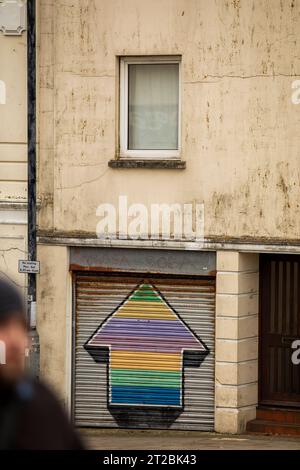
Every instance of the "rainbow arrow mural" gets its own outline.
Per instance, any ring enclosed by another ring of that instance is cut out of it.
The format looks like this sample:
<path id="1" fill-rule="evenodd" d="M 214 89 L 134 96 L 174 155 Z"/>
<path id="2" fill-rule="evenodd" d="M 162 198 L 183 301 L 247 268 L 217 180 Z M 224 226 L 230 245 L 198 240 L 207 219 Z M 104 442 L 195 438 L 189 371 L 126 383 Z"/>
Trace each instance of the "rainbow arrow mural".
<path id="1" fill-rule="evenodd" d="M 142 283 L 127 297 L 103 323 L 85 344 L 85 349 L 94 357 L 98 349 L 109 348 L 109 364 L 108 371 L 109 388 L 108 406 L 142 406 L 183 408 L 183 351 L 193 350 L 206 355 L 208 351 L 205 345 L 200 341 L 163 297 L 161 293 L 150 283 Z"/>

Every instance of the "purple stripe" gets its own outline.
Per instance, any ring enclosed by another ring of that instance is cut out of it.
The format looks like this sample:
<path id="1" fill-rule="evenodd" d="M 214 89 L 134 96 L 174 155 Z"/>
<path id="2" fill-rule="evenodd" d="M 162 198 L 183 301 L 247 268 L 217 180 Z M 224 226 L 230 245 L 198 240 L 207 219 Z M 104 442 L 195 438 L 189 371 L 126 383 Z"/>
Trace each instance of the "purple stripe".
<path id="1" fill-rule="evenodd" d="M 104 327 L 104 328 L 96 333 L 94 337 L 96 336 L 101 338 L 105 338 L 109 336 L 121 339 L 128 336 L 137 338 L 144 337 L 149 339 L 159 337 L 162 339 L 179 339 L 190 341 L 190 340 L 198 342 L 194 337 L 189 331 L 185 332 L 184 330 L 175 330 L 167 329 L 169 330 L 155 329 L 137 329 L 130 329 L 126 328 L 122 329 L 121 328 L 113 329 Z"/>
<path id="2" fill-rule="evenodd" d="M 157 326 L 159 328 L 170 326 L 170 324 L 178 325 L 182 326 L 182 322 L 178 319 L 172 320 L 168 320 L 148 319 L 142 318 L 144 319 L 134 319 L 125 317 L 123 318 L 118 317 L 114 316 L 109 319 L 106 324 L 112 324 L 116 326 L 126 323 L 126 325 L 131 326 L 135 328 L 140 325 L 142 325 L 145 327 L 149 326 L 149 324 Z"/>
<path id="3" fill-rule="evenodd" d="M 152 337 L 141 335 L 135 335 L 113 334 L 107 333 L 109 334 L 102 334 L 96 335 L 92 338 L 91 342 L 120 342 L 139 343 L 137 342 L 157 344 L 169 343 L 171 344 L 180 342 L 182 344 L 194 344 L 195 342 L 193 339 L 180 336 L 180 335 L 166 337 L 164 336 L 158 336 Z M 196 341 L 197 345 L 200 342 Z"/>
<path id="4" fill-rule="evenodd" d="M 159 346 L 153 346 L 153 347 L 146 345 L 138 345 L 138 346 L 134 344 L 130 345 L 125 345 L 118 343 L 120 344 L 114 345 L 113 346 L 113 350 L 122 351 L 122 350 L 131 351 L 140 352 L 156 352 L 162 354 L 171 354 L 176 353 L 180 354 L 183 350 L 204 351 L 204 349 L 197 349 L 197 345 L 196 347 L 173 347 L 163 344 Z"/>
<path id="5" fill-rule="evenodd" d="M 132 350 L 136 350 L 142 348 L 160 350 L 164 349 L 167 350 L 181 351 L 181 349 L 188 349 L 190 348 L 200 350 L 204 350 L 202 344 L 197 341 L 190 340 L 179 337 L 173 337 L 167 340 L 163 337 L 148 338 L 146 337 L 135 337 L 125 336 L 127 337 L 121 336 L 101 335 L 92 339 L 89 344 L 92 346 L 99 346 L 103 345 L 108 344 L 116 348 L 122 349 L 123 348 Z"/>
<path id="6" fill-rule="evenodd" d="M 175 348 L 170 348 L 166 349 L 165 346 L 155 347 L 150 347 L 140 346 L 138 347 L 134 345 L 128 345 L 126 346 L 120 345 L 116 346 L 112 348 L 116 351 L 134 351 L 138 354 L 140 352 L 156 352 L 162 354 L 181 353 L 181 349 Z M 145 369 L 145 367 L 141 367 L 141 369 Z"/>
<path id="7" fill-rule="evenodd" d="M 127 319 L 119 320 L 112 318 L 105 324 L 97 334 L 109 333 L 113 334 L 117 333 L 121 333 L 122 335 L 127 334 L 135 336 L 135 335 L 140 336 L 140 335 L 151 336 L 160 332 L 164 336 L 173 336 L 175 333 L 183 337 L 190 338 L 194 336 L 184 324 L 180 320 L 176 321 L 147 320 L 131 320 Z"/>
<path id="8" fill-rule="evenodd" d="M 151 343 L 153 342 L 166 343 L 182 343 L 188 344 L 200 343 L 193 338 L 180 335 L 171 335 L 166 336 L 160 332 L 156 332 L 155 336 L 153 335 L 145 335 L 144 332 L 141 334 L 132 333 L 128 334 L 125 334 L 121 331 L 117 332 L 108 332 L 96 334 L 91 340 L 90 342 L 97 341 L 105 342 L 110 341 L 124 341 L 135 342 L 139 340 Z"/>

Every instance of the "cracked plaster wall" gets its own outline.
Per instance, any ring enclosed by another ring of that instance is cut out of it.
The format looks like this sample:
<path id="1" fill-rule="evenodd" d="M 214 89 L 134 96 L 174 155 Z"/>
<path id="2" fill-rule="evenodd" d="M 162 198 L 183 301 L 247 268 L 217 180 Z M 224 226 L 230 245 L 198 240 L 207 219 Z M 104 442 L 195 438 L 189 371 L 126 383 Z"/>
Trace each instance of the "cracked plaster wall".
<path id="1" fill-rule="evenodd" d="M 205 236 L 212 238 L 278 239 L 291 240 L 299 239 L 300 225 L 299 187 L 300 107 L 291 103 L 292 81 L 300 78 L 300 0 L 151 0 L 40 0 L 39 5 L 39 197 L 41 201 L 39 227 L 42 232 L 63 232 L 69 234 L 94 234 L 97 222 L 96 207 L 103 202 L 118 204 L 118 195 L 127 195 L 129 203 L 185 203 L 196 201 L 205 203 Z M 187 170 L 119 170 L 108 168 L 108 161 L 115 157 L 118 143 L 118 55 L 157 55 L 182 55 L 182 157 L 187 163 Z"/>
<path id="2" fill-rule="evenodd" d="M 3 104 L 0 104 L 0 272 L 10 277 L 19 286 L 24 288 L 27 280 L 25 274 L 18 274 L 18 259 L 27 259 L 26 246 L 26 238 L 27 234 L 26 219 L 27 184 L 27 99 L 26 95 L 27 89 L 26 73 L 27 47 L 26 32 L 19 36 L 4 36 L 0 31 L 0 80 L 5 83 L 6 95 Z"/>

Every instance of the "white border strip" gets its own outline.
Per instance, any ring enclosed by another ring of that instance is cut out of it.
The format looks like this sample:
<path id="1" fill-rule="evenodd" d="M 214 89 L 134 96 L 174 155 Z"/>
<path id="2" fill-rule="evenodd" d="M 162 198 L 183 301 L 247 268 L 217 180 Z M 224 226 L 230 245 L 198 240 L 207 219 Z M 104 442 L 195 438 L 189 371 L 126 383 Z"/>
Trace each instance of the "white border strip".
<path id="1" fill-rule="evenodd" d="M 221 242 L 205 241 L 197 242 L 179 241 L 147 240 L 105 240 L 90 238 L 58 237 L 43 236 L 38 236 L 38 244 L 45 245 L 70 246 L 106 247 L 131 248 L 180 250 L 203 251 L 232 251 L 258 253 L 289 253 L 300 254 L 300 239 L 299 245 L 291 244 L 270 244 L 227 242 Z"/>

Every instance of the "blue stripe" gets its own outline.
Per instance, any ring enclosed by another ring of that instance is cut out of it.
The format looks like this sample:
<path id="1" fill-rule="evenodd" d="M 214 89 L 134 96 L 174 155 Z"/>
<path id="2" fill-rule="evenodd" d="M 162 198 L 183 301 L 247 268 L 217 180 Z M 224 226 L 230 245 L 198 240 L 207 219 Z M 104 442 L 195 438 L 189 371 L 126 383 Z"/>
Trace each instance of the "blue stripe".
<path id="1" fill-rule="evenodd" d="M 176 388 L 148 387 L 130 386 L 111 386 L 111 404 L 120 404 L 118 403 L 127 404 L 162 405 L 164 406 L 169 405 L 181 406 L 180 393 L 180 388 L 176 389 Z"/>

